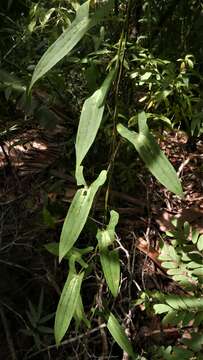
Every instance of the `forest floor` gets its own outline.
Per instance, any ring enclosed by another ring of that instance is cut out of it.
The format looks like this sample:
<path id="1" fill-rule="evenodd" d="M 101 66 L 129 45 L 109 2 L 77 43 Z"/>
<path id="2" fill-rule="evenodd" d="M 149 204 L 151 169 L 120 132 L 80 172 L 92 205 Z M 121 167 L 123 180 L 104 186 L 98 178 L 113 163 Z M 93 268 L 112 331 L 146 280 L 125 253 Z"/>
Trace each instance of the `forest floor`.
<path id="1" fill-rule="evenodd" d="M 56 130 L 45 133 L 28 128 L 24 134 L 19 133 L 4 145 L 4 151 L 0 150 L 0 216 L 1 220 L 0 231 L 0 267 L 1 271 L 0 296 L 0 348 L 1 358 L 9 360 L 42 359 L 127 359 L 105 330 L 100 318 L 92 321 L 91 330 L 87 330 L 85 326 L 76 331 L 72 326 L 61 348 L 56 348 L 52 331 L 55 311 L 63 284 L 67 274 L 67 265 L 64 261 L 60 267 L 56 258 L 47 252 L 44 245 L 51 242 L 58 242 L 65 213 L 76 190 L 73 176 L 67 169 L 65 150 L 64 128 L 59 126 Z M 117 299 L 113 301 L 109 297 L 97 263 L 83 285 L 82 294 L 87 312 L 92 316 L 92 305 L 96 298 L 97 304 L 106 296 L 111 307 L 124 322 L 129 335 L 139 353 L 149 350 L 152 345 L 175 344 L 179 336 L 175 327 L 162 328 L 159 317 L 146 314 L 140 306 L 133 305 L 142 290 L 159 290 L 169 293 L 180 293 L 181 289 L 166 273 L 158 259 L 160 241 L 165 237 L 165 232 L 171 229 L 171 220 L 175 217 L 183 219 L 203 234 L 203 142 L 199 140 L 189 148 L 185 132 L 164 132 L 159 144 L 175 167 L 182 182 L 185 198 L 181 199 L 165 190 L 143 167 L 139 161 L 139 172 L 133 192 L 124 192 L 112 187 L 110 194 L 110 206 L 119 212 L 120 218 L 117 234 L 121 260 L 122 271 L 121 290 Z M 99 199 L 83 234 L 83 243 L 94 242 L 94 225 L 96 221 L 102 221 L 101 206 Z M 5 149 L 9 159 L 5 159 Z"/>

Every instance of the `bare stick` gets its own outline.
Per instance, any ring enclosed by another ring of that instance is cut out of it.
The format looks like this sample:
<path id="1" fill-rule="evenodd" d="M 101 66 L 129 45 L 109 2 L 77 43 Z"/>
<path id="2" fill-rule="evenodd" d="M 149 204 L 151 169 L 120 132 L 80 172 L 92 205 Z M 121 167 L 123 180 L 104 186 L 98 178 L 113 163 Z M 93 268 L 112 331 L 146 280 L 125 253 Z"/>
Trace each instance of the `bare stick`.
<path id="1" fill-rule="evenodd" d="M 91 330 L 86 332 L 86 333 L 76 336 L 70 339 L 66 340 L 62 342 L 57 346 L 56 344 L 52 345 L 49 346 L 38 351 L 34 353 L 29 356 L 28 355 L 28 359 L 34 358 L 35 357 L 41 353 L 55 349 L 59 348 L 60 347 L 68 345 L 83 338 L 83 337 L 88 336 L 92 334 L 97 332 L 106 327 L 106 323 L 105 325 L 104 323 L 99 326 Z"/>

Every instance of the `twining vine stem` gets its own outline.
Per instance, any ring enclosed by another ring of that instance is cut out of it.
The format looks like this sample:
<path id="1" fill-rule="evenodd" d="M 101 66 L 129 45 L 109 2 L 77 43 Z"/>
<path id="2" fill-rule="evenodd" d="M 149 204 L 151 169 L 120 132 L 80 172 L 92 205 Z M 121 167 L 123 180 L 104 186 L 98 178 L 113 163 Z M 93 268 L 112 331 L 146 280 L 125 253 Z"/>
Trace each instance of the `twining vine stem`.
<path id="1" fill-rule="evenodd" d="M 108 174 L 108 184 L 105 196 L 105 207 L 104 222 L 107 223 L 108 201 L 109 197 L 111 180 L 113 172 L 114 165 L 114 161 L 120 145 L 120 141 L 117 140 L 117 131 L 116 129 L 118 117 L 118 108 L 119 92 L 119 88 L 121 80 L 123 70 L 123 66 L 125 57 L 126 46 L 128 37 L 129 22 L 132 5 L 132 0 L 129 0 L 126 6 L 126 15 L 124 27 L 121 34 L 119 42 L 117 57 L 116 65 L 116 69 L 118 69 L 117 73 L 117 77 L 115 83 L 114 109 L 113 118 L 112 144 L 111 149 L 111 154 L 108 169 L 107 168 Z"/>

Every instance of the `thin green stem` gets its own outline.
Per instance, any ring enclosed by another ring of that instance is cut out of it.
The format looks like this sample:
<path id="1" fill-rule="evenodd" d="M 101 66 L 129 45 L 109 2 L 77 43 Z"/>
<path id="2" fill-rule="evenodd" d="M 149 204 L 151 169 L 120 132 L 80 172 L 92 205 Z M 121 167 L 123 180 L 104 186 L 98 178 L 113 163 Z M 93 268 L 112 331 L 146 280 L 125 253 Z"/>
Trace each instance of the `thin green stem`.
<path id="1" fill-rule="evenodd" d="M 123 67 L 124 63 L 126 47 L 127 42 L 129 25 L 130 13 L 132 2 L 132 0 L 129 0 L 127 5 L 126 12 L 126 17 L 123 30 L 120 37 L 117 57 L 116 68 L 118 69 L 116 82 L 115 83 L 115 89 L 114 93 L 115 93 L 114 101 L 115 105 L 114 104 L 113 123 L 112 139 L 111 154 L 108 169 L 108 184 L 105 196 L 105 213 L 104 217 L 106 223 L 107 220 L 108 204 L 109 195 L 110 191 L 110 186 L 113 173 L 114 163 L 115 158 L 119 148 L 120 144 L 117 140 L 117 132 L 116 128 L 118 119 L 118 111 L 119 93 L 119 89 L 123 71 Z"/>

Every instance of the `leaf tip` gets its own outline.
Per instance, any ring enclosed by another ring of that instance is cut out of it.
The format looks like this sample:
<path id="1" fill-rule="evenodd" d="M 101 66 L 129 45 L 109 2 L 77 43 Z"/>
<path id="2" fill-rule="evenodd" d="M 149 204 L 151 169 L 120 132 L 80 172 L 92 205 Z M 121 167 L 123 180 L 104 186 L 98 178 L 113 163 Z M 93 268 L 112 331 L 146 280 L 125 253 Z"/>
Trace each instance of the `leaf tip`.
<path id="1" fill-rule="evenodd" d="M 118 124 L 117 125 L 117 130 L 119 134 L 122 130 L 122 124 L 120 123 Z"/>

